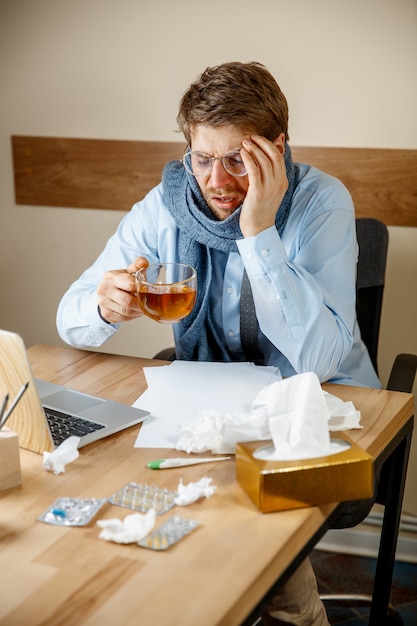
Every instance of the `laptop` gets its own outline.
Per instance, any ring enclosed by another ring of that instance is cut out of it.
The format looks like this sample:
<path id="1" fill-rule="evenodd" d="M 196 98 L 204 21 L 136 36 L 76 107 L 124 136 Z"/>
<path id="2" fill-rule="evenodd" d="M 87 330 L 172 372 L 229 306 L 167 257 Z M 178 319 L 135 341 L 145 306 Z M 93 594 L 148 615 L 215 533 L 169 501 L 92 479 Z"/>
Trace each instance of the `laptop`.
<path id="1" fill-rule="evenodd" d="M 0 329 L 0 404 L 7 393 L 9 394 L 9 407 L 23 385 L 29 381 L 29 385 L 7 422 L 7 427 L 18 434 L 20 447 L 39 453 L 53 450 L 68 437 L 72 435 L 81 436 L 79 448 L 140 423 L 149 416 L 149 412 L 120 403 L 107 400 L 39 379 L 34 379 L 23 340 L 15 333 Z"/>

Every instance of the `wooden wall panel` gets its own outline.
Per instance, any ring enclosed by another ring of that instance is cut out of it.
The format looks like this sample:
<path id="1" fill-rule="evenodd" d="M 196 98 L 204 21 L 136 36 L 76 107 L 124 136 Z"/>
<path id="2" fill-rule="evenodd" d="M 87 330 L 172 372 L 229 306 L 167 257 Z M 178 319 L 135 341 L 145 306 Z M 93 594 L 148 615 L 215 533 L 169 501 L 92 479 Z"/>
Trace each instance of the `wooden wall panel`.
<path id="1" fill-rule="evenodd" d="M 126 211 L 160 181 L 161 173 L 166 161 L 181 158 L 185 145 L 181 142 L 166 142 L 82 139 L 24 136 L 12 136 L 12 145 L 16 204 L 64 207 L 109 209 Z M 294 160 L 310 163 L 342 180 L 351 192 L 358 216 L 378 217 L 388 225 L 417 226 L 417 150 L 308 147 L 292 146 Z"/>
<path id="2" fill-rule="evenodd" d="M 322 170 L 339 178 L 346 186 L 353 196 L 357 217 L 376 217 L 388 225 L 417 226 L 417 150 L 349 148 L 305 147 L 293 147 L 294 158 L 300 162 L 310 163 Z"/>
<path id="3" fill-rule="evenodd" d="M 12 142 L 16 204 L 22 204 L 64 207 L 110 209 L 128 211 L 135 201 L 140 199 L 155 185 L 159 182 L 164 164 L 169 160 L 180 158 L 184 149 L 183 143 L 134 141 L 12 136 Z"/>

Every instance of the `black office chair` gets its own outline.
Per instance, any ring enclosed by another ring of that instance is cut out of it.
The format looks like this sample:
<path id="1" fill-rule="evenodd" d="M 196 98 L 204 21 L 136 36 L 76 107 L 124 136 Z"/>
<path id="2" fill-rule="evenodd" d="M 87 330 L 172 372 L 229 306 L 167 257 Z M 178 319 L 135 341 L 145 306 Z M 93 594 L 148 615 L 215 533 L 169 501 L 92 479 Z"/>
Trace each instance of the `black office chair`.
<path id="1" fill-rule="evenodd" d="M 384 517 L 374 583 L 374 591 L 372 596 L 361 594 L 322 594 L 323 601 L 340 601 L 352 603 L 371 603 L 370 624 L 387 625 L 402 624 L 401 618 L 389 602 L 395 558 L 396 540 L 398 532 L 411 435 L 404 444 L 403 448 L 384 461 L 380 468 L 376 468 L 377 487 L 375 497 L 369 500 L 346 503 L 340 506 L 340 516 L 336 521 L 332 528 L 345 528 L 357 525 L 364 520 L 375 503 L 385 505 L 390 494 L 389 483 L 395 471 L 403 474 L 403 487 L 397 498 L 396 514 L 390 518 Z M 356 222 L 359 251 L 357 283 L 357 317 L 362 337 L 377 372 L 378 370 L 377 356 L 388 244 L 388 231 L 385 225 L 378 220 L 369 218 L 358 218 Z M 394 361 L 386 388 L 390 390 L 412 393 L 417 367 L 417 355 L 409 354 L 399 354 Z"/>
<path id="2" fill-rule="evenodd" d="M 388 230 L 384 223 L 378 220 L 369 218 L 358 218 L 356 222 L 356 229 L 359 248 L 359 255 L 357 269 L 357 293 L 356 306 L 357 318 L 362 338 L 368 349 L 369 354 L 376 371 L 378 371 L 377 356 L 383 295 L 385 282 L 385 275 L 388 246 Z"/>
<path id="3" fill-rule="evenodd" d="M 378 373 L 378 348 L 386 265 L 388 246 L 388 230 L 384 223 L 374 218 L 357 218 L 356 223 L 356 228 L 359 251 L 357 270 L 357 297 L 356 306 L 357 318 L 362 338 L 366 346 L 375 369 Z M 413 388 L 417 366 L 417 356 L 409 354 L 399 354 L 394 361 L 386 388 L 388 390 L 411 393 Z"/>
<path id="4" fill-rule="evenodd" d="M 174 361 L 176 358 L 175 348 L 174 347 L 170 347 L 162 350 L 157 353 L 153 358 L 168 361 Z"/>

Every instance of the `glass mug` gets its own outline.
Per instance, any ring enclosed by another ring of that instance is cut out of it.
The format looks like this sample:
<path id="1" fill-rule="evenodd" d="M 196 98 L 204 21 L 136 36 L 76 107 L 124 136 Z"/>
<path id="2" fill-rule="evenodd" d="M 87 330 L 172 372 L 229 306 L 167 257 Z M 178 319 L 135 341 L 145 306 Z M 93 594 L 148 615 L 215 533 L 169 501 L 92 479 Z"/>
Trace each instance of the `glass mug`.
<path id="1" fill-rule="evenodd" d="M 136 287 L 136 293 L 141 309 L 146 316 L 161 323 L 174 323 L 190 314 L 195 304 L 197 292 L 197 279 L 196 270 L 190 266 L 178 263 L 158 263 L 139 270 L 135 273 Z"/>

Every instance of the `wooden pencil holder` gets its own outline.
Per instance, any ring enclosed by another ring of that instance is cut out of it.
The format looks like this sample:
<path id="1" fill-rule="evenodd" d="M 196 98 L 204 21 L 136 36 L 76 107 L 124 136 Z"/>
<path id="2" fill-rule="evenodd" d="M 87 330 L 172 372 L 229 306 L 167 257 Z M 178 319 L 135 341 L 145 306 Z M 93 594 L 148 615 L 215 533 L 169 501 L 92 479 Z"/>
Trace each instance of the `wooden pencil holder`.
<path id="1" fill-rule="evenodd" d="M 6 428 L 3 428 L 0 432 L 0 491 L 21 485 L 20 451 L 19 446 L 18 435 Z"/>

